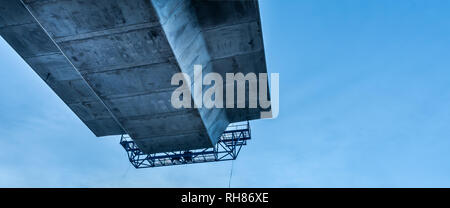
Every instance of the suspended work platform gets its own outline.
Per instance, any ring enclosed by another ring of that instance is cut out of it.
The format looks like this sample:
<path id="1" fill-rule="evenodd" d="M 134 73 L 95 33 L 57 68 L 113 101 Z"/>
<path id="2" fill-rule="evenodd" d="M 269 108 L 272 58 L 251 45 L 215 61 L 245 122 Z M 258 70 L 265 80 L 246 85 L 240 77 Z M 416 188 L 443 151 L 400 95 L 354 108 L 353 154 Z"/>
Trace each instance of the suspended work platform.
<path id="1" fill-rule="evenodd" d="M 249 122 L 230 124 L 220 137 L 218 143 L 214 147 L 201 149 L 181 151 L 164 152 L 160 153 L 147 154 L 141 151 L 134 141 L 127 135 L 122 135 L 120 143 L 127 153 L 130 162 L 136 169 L 141 168 L 149 168 L 154 167 L 178 165 L 198 163 L 224 161 L 236 159 L 242 147 L 247 144 L 247 140 L 251 140 L 251 132 Z"/>

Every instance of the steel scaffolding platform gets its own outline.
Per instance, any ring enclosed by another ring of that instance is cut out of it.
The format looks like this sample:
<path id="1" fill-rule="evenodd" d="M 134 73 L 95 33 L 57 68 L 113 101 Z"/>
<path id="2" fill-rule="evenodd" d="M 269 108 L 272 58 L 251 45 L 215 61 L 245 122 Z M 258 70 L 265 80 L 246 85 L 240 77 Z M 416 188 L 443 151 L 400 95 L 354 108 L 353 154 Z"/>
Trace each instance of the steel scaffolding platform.
<path id="1" fill-rule="evenodd" d="M 167 166 L 188 164 L 234 160 L 236 159 L 242 147 L 247 144 L 247 140 L 251 140 L 251 134 L 249 122 L 230 124 L 221 136 L 218 142 L 214 147 L 202 149 L 158 153 L 148 154 L 141 151 L 133 140 L 127 135 L 122 135 L 120 143 L 127 153 L 130 162 L 136 169 L 145 168 Z"/>

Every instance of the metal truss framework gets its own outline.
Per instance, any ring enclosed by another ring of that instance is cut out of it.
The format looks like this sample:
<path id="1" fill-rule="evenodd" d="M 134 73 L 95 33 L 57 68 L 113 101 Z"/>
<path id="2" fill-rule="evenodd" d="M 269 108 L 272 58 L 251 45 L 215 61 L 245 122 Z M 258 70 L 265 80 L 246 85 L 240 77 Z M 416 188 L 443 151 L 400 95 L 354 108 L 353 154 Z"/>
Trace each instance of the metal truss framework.
<path id="1" fill-rule="evenodd" d="M 222 135 L 221 135 L 217 144 L 210 148 L 191 150 L 147 154 L 141 151 L 134 141 L 127 135 L 122 135 L 120 143 L 126 151 L 130 162 L 136 169 L 141 168 L 145 168 L 167 166 L 188 164 L 210 162 L 224 161 L 236 159 L 242 147 L 247 144 L 247 140 L 251 140 L 251 134 L 249 122 L 248 121 L 243 123 L 237 123 L 229 125 Z"/>

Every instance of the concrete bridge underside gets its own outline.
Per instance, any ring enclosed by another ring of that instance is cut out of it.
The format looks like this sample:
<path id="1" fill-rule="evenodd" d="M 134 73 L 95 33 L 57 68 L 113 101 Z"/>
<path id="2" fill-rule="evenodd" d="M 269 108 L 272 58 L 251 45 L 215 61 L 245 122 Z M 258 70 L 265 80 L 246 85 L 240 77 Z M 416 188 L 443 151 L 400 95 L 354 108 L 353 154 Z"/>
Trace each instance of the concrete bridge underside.
<path id="1" fill-rule="evenodd" d="M 170 103 L 172 93 L 177 86 L 170 85 L 173 73 L 184 72 L 193 76 L 193 64 L 203 64 L 204 72 L 231 73 L 266 72 L 266 68 L 258 5 L 258 1 L 243 1 L 126 0 L 0 0 L 0 34 L 86 125 L 97 136 L 128 134 L 144 152 L 148 153 L 205 148 L 213 145 L 229 123 L 260 118 L 260 108 L 226 109 L 222 108 L 176 109 Z"/>

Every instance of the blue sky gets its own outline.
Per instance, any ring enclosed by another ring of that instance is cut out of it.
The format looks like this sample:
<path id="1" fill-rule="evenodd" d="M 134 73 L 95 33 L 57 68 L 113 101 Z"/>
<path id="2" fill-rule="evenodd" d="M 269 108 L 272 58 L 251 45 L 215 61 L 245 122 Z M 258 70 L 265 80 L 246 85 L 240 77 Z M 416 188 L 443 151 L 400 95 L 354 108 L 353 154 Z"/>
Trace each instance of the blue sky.
<path id="1" fill-rule="evenodd" d="M 307 0 L 287 1 L 261 0 L 260 3 L 268 71 L 280 73 L 280 116 L 274 120 L 251 121 L 253 138 L 234 163 L 232 187 L 450 187 L 450 57 L 450 1 L 426 0 L 419 1 L 407 0 Z M 136 170 L 129 164 L 125 153 L 119 144 L 119 136 L 96 138 L 74 114 L 4 41 L 0 38 L 0 187 L 227 187 L 232 162 L 212 163 Z"/>

